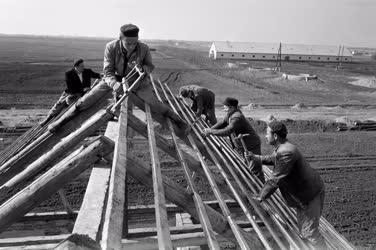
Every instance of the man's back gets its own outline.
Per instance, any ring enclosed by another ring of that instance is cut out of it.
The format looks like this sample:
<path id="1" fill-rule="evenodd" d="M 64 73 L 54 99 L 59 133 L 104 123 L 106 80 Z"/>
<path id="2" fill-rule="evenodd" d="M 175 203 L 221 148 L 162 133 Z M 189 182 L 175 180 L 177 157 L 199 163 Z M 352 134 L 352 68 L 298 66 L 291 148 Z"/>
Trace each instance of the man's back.
<path id="1" fill-rule="evenodd" d="M 298 204 L 305 204 L 312 200 L 324 187 L 323 182 L 318 172 L 309 165 L 305 158 L 297 148 L 297 147 L 288 141 L 286 141 L 277 148 L 276 153 L 275 164 L 273 171 L 274 176 L 280 176 L 287 175 L 280 179 L 279 187 L 284 197 L 290 205 L 295 206 Z"/>

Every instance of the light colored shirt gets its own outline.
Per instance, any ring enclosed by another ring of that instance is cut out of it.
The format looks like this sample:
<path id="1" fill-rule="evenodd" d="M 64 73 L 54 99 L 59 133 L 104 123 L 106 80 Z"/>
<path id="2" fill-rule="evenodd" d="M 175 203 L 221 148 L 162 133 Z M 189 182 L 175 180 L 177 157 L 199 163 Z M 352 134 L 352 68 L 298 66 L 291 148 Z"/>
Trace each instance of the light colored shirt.
<path id="1" fill-rule="evenodd" d="M 82 72 L 78 72 L 76 69 L 76 72 L 78 75 L 81 82 L 82 84 L 83 80 Z"/>

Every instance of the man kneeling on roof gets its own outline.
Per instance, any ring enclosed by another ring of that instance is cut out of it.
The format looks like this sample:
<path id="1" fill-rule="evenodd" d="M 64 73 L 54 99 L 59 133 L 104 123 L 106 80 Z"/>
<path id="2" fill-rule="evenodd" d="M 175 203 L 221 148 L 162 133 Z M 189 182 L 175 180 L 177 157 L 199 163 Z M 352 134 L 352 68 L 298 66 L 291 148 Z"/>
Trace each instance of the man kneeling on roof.
<path id="1" fill-rule="evenodd" d="M 270 155 L 262 155 L 249 152 L 246 157 L 257 162 L 268 165 L 274 165 L 271 177 L 265 184 L 261 190 L 259 195 L 254 198 L 262 202 L 267 199 L 279 188 L 287 204 L 296 209 L 297 223 L 301 236 L 315 247 L 315 249 L 326 249 L 326 243 L 319 231 L 319 223 L 323 208 L 325 193 L 324 183 L 317 171 L 310 167 L 303 155 L 299 151 L 296 146 L 291 143 L 287 140 L 287 130 L 285 125 L 279 121 L 273 120 L 268 124 L 266 138 L 267 142 L 275 148 L 274 152 Z"/>
<path id="2" fill-rule="evenodd" d="M 217 123 L 215 115 L 215 94 L 210 90 L 206 88 L 200 86 L 194 85 L 188 85 L 180 88 L 179 92 L 180 96 L 186 98 L 190 98 L 192 101 L 191 109 L 195 112 L 196 116 L 199 117 L 202 115 L 205 115 L 205 119 L 211 126 Z"/>
<path id="3" fill-rule="evenodd" d="M 238 106 L 238 100 L 234 98 L 229 97 L 224 100 L 224 109 L 227 113 L 223 120 L 220 121 L 214 125 L 210 128 L 204 130 L 205 135 L 229 136 L 232 144 L 235 149 L 244 156 L 245 151 L 250 151 L 255 154 L 261 154 L 261 142 L 260 138 L 251 125 L 240 110 Z M 262 171 L 262 166 L 260 162 L 252 161 L 251 160 L 250 165 L 251 172 L 259 178 L 264 183 L 264 174 Z M 242 144 L 240 140 L 244 140 L 245 146 L 246 144 L 246 149 L 243 148 Z M 247 134 L 246 137 L 237 139 L 236 137 L 241 136 Z"/>
<path id="4" fill-rule="evenodd" d="M 83 59 L 79 59 L 74 62 L 73 68 L 65 73 L 66 90 L 62 94 L 59 99 L 51 109 L 48 114 L 46 118 L 40 123 L 42 126 L 52 119 L 52 118 L 56 116 L 65 108 L 70 105 L 77 100 L 87 92 L 90 90 L 91 82 L 91 78 L 97 79 L 101 78 L 101 75 L 88 68 L 85 68 Z"/>

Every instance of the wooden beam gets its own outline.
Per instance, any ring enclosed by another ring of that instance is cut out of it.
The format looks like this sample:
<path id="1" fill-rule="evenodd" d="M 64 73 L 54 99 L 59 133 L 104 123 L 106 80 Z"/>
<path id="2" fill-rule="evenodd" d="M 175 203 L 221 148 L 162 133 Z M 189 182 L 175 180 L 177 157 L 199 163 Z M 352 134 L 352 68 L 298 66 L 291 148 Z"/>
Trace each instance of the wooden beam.
<path id="1" fill-rule="evenodd" d="M 172 249 L 171 237 L 170 235 L 167 216 L 166 208 L 165 195 L 163 186 L 162 177 L 156 143 L 153 122 L 151 115 L 151 112 L 149 104 L 145 104 L 146 116 L 148 132 L 149 146 L 151 156 L 152 166 L 152 173 L 154 196 L 155 210 L 156 222 L 158 233 L 158 243 L 159 249 Z"/>
<path id="2" fill-rule="evenodd" d="M 5 190 L 13 188 L 17 185 L 32 177 L 42 171 L 50 164 L 60 157 L 64 156 L 68 152 L 87 137 L 91 135 L 99 128 L 110 120 L 114 116 L 105 110 L 102 110 L 98 112 L 75 131 L 70 134 L 58 143 L 49 151 L 32 163 L 27 168 L 4 184 L 0 189 L 1 190 Z"/>
<path id="3" fill-rule="evenodd" d="M 95 241 L 86 235 L 73 234 L 71 235 L 61 242 L 53 249 L 57 250 L 101 250 L 101 248 L 99 244 Z"/>
<path id="4" fill-rule="evenodd" d="M 80 112 L 79 115 L 74 116 L 71 121 L 65 124 L 53 134 L 47 131 L 41 136 L 15 155 L 0 167 L 0 185 L 2 185 L 14 176 L 19 173 L 27 166 L 36 160 L 47 152 L 63 138 L 65 137 L 82 126 L 83 123 L 91 117 L 99 110 L 105 107 L 109 104 L 108 98 L 108 94 L 112 94 L 111 93 L 110 89 L 103 97 L 99 98 L 96 103 L 92 106 L 85 109 L 85 112 Z M 63 116 L 69 115 L 76 111 L 73 105 Z"/>
<path id="5" fill-rule="evenodd" d="M 102 223 L 103 219 L 102 217 L 104 213 L 106 198 L 111 170 L 108 163 L 103 162 L 99 162 L 93 167 L 85 193 L 84 198 L 73 229 L 72 233 L 81 234 L 85 234 L 92 239 L 97 241 L 100 237 L 100 230 Z"/>
<path id="6" fill-rule="evenodd" d="M 101 243 L 102 249 L 117 249 L 121 248 L 121 241 L 123 232 L 124 210 L 127 210 L 124 206 L 127 194 L 125 184 L 126 186 L 127 137 L 127 115 L 128 109 L 127 105 L 128 101 L 127 98 L 122 104 L 119 119 L 117 123 L 113 122 L 109 122 L 105 135 L 110 138 L 110 131 L 117 131 L 116 135 L 111 139 L 115 141 L 115 147 L 109 186 L 108 199 L 106 208 Z"/>
<path id="7" fill-rule="evenodd" d="M 166 196 L 167 199 L 179 206 L 185 211 L 191 215 L 194 219 L 198 221 L 199 219 L 193 199 L 191 195 L 186 192 L 185 188 L 182 188 L 178 185 L 172 180 L 165 176 L 163 176 L 163 183 Z M 151 178 L 152 173 L 150 167 L 139 160 L 132 157 L 128 157 L 128 172 L 134 179 L 147 186 L 151 188 L 153 184 Z M 231 230 L 226 218 L 221 214 L 210 207 L 205 205 L 206 210 L 214 231 L 224 237 L 233 242 L 237 242 Z M 240 231 L 242 235 L 251 246 L 254 243 L 255 237 L 247 233 L 243 230 Z"/>
<path id="8" fill-rule="evenodd" d="M 108 154 L 112 149 L 112 142 L 102 136 L 92 141 L 90 144 L 82 146 L 73 153 L 65 158 L 58 164 L 39 177 L 29 185 L 3 204 L 0 208 L 0 231 L 4 231 L 9 225 L 18 220 L 29 211 L 53 194 L 55 193 L 67 183 L 76 177 L 104 155 Z"/>

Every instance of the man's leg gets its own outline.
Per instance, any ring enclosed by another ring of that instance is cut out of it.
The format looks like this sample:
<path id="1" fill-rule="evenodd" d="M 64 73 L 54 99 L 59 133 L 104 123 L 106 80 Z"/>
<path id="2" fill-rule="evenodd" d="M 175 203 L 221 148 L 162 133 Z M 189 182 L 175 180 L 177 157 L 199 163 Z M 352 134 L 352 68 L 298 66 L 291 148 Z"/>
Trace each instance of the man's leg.
<path id="1" fill-rule="evenodd" d="M 326 246 L 325 240 L 319 231 L 319 223 L 323 208 L 324 199 L 325 195 L 325 191 L 323 189 L 304 209 L 298 208 L 297 211 L 297 215 L 298 227 L 303 238 L 309 242 L 316 249 L 327 249 L 327 244 Z"/>
<path id="2" fill-rule="evenodd" d="M 135 94 L 136 95 L 142 99 L 147 103 L 149 104 L 152 112 L 160 113 L 162 115 L 166 117 L 168 117 L 175 122 L 178 127 L 183 131 L 180 132 L 184 133 L 188 130 L 188 126 L 184 120 L 178 115 L 170 109 L 170 107 L 165 104 L 160 102 L 155 95 L 152 90 L 149 86 L 148 86 L 137 90 Z"/>
<path id="3" fill-rule="evenodd" d="M 40 123 L 41 125 L 42 126 L 49 122 L 52 118 L 58 115 L 64 108 L 68 106 L 66 102 L 66 97 L 67 99 L 68 94 L 64 91 L 59 98 L 59 99 L 53 106 L 48 113 L 46 118 Z"/>

